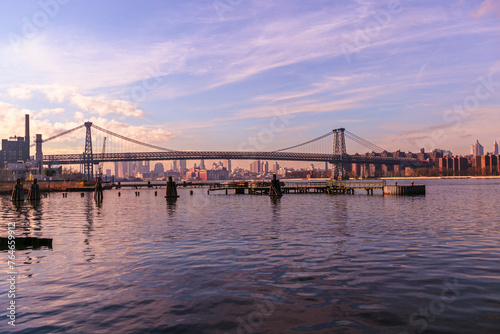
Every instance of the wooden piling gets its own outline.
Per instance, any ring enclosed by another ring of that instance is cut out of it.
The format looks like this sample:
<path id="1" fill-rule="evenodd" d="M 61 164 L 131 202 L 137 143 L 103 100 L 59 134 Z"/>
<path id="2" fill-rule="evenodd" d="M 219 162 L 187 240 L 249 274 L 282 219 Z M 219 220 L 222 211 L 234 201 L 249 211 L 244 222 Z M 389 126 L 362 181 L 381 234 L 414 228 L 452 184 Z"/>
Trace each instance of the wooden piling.
<path id="1" fill-rule="evenodd" d="M 34 179 L 33 183 L 30 187 L 27 198 L 30 201 L 36 201 L 40 200 L 40 193 L 39 186 L 37 182 L 37 179 Z"/>
<path id="2" fill-rule="evenodd" d="M 282 193 L 280 181 L 277 179 L 276 174 L 273 174 L 273 179 L 271 182 L 271 184 L 269 190 L 269 196 L 278 196 L 278 197 L 282 196 Z"/>
<path id="3" fill-rule="evenodd" d="M 94 189 L 94 200 L 97 202 L 102 202 L 103 200 L 103 190 L 101 178 L 98 178 L 97 182 Z"/>
<path id="4" fill-rule="evenodd" d="M 23 202 L 24 200 L 24 191 L 22 183 L 21 185 L 21 181 L 18 177 L 17 182 L 13 189 L 12 196 L 11 200 L 14 202 Z"/>
<path id="5" fill-rule="evenodd" d="M 175 198 L 180 197 L 177 195 L 177 191 L 176 184 L 173 180 L 171 176 L 169 176 L 166 188 L 166 198 Z"/>

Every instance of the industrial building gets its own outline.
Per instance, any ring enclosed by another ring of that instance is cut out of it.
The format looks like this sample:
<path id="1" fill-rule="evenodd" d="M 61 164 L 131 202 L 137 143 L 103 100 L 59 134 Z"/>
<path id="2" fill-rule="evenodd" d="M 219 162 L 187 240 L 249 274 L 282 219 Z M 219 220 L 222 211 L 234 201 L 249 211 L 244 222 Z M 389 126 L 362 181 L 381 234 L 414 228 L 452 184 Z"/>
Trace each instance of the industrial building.
<path id="1" fill-rule="evenodd" d="M 25 136 L 14 136 L 7 139 L 2 139 L 2 146 L 0 152 L 0 168 L 3 168 L 9 164 L 28 161 L 30 152 L 29 127 L 29 115 L 25 114 Z"/>

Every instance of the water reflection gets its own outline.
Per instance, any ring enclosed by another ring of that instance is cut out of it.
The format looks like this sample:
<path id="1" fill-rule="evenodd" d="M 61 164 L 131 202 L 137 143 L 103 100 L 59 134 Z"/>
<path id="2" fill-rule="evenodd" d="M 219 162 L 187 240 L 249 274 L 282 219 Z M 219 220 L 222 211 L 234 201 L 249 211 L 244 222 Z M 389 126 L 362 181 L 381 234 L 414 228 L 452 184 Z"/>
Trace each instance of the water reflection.
<path id="1" fill-rule="evenodd" d="M 43 223 L 42 225 L 43 211 L 43 207 L 42 203 L 39 199 L 38 201 L 30 201 L 31 209 L 31 221 L 32 221 L 31 225 L 35 235 L 38 236 L 42 236 L 42 231 Z"/>
<path id="2" fill-rule="evenodd" d="M 94 230 L 93 212 L 94 208 L 93 203 L 91 196 L 86 196 L 85 201 L 85 208 L 84 206 L 86 220 L 83 228 L 83 232 L 86 238 L 84 241 L 87 247 L 83 251 L 85 257 L 87 262 L 91 262 L 95 258 L 95 254 L 91 245 L 91 241 L 93 234 Z"/>
<path id="3" fill-rule="evenodd" d="M 167 205 L 167 213 L 170 218 L 173 218 L 175 214 L 176 206 L 177 202 L 177 198 L 168 198 L 166 199 Z"/>
<path id="4" fill-rule="evenodd" d="M 275 236 L 272 237 L 278 239 L 280 230 L 281 220 L 281 197 L 271 196 L 270 197 L 272 212 L 271 230 Z"/>

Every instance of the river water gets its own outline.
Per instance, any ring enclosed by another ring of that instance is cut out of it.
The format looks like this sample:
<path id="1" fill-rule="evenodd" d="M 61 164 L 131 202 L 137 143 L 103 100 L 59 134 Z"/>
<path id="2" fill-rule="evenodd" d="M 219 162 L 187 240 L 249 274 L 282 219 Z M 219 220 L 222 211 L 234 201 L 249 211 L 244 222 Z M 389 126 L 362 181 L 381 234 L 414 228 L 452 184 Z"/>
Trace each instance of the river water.
<path id="1" fill-rule="evenodd" d="M 16 234 L 53 238 L 53 249 L 17 250 L 16 327 L 8 325 L 7 251 L 2 251 L 0 294 L 2 313 L 0 331 L 23 333 L 381 333 L 500 333 L 500 180 L 427 180 L 427 196 L 411 197 L 385 197 L 378 193 L 368 197 L 364 191 L 354 195 L 290 194 L 274 201 L 267 196 L 205 194 L 207 189 L 180 189 L 178 201 L 168 203 L 163 196 L 165 189 L 141 189 L 138 197 L 135 189 L 105 191 L 103 203 L 98 207 L 90 195 L 52 193 L 35 208 L 28 203 L 16 208 L 5 195 L 1 197 L 1 235 L 5 237 L 8 222 L 16 222 Z"/>

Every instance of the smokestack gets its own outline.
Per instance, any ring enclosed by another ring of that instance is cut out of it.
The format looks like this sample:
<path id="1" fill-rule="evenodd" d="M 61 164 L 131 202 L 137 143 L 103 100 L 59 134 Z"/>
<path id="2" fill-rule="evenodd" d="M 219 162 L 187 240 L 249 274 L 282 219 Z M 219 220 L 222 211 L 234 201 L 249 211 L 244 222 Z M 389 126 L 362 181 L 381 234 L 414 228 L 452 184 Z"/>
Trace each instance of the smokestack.
<path id="1" fill-rule="evenodd" d="M 28 158 L 29 160 L 30 152 L 30 131 L 29 118 L 29 114 L 26 114 L 25 117 L 25 140 L 27 147 L 28 154 Z"/>

